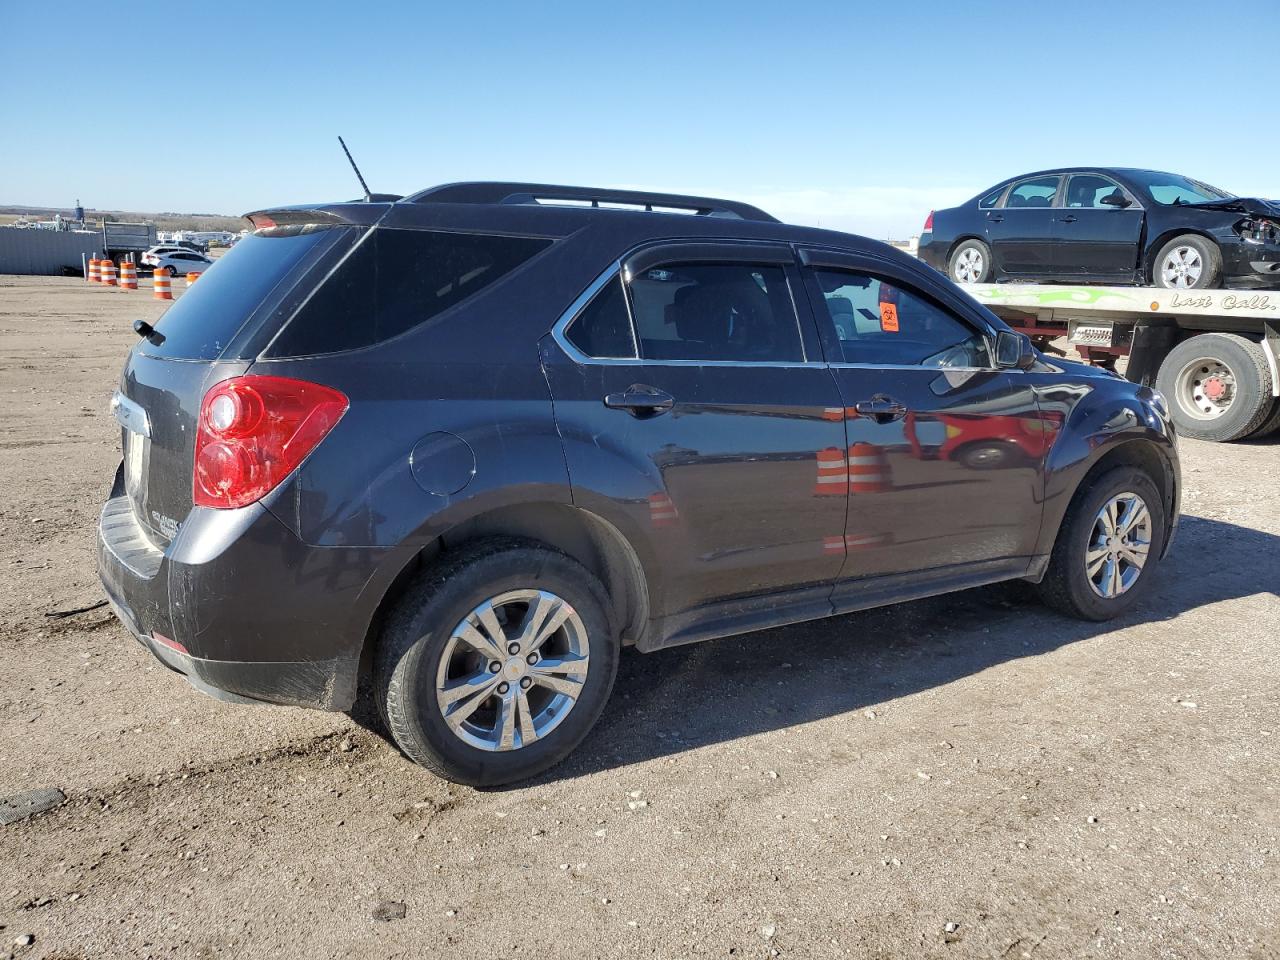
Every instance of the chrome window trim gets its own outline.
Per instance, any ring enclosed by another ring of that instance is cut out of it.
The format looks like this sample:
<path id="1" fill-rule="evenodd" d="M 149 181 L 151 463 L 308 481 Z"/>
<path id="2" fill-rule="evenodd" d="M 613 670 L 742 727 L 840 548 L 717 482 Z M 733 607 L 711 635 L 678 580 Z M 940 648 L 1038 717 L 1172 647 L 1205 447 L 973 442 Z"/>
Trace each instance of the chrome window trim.
<path id="1" fill-rule="evenodd" d="M 831 366 L 823 360 L 808 360 L 795 292 L 784 263 L 777 264 L 783 268 L 803 359 L 797 361 L 676 360 L 641 358 L 639 354 L 638 333 L 622 264 L 638 251 L 654 244 L 646 244 L 628 252 L 613 262 L 587 286 L 560 316 L 551 328 L 551 336 L 571 360 L 580 365 L 659 366 L 690 367 L 809 368 L 825 368 Z M 567 332 L 593 298 L 613 277 L 624 283 L 624 299 L 630 323 L 635 356 L 617 358 L 588 356 L 576 347 L 567 337 Z M 685 241 L 660 241 L 661 246 Z M 690 242 L 709 242 L 698 238 L 688 238 Z"/>

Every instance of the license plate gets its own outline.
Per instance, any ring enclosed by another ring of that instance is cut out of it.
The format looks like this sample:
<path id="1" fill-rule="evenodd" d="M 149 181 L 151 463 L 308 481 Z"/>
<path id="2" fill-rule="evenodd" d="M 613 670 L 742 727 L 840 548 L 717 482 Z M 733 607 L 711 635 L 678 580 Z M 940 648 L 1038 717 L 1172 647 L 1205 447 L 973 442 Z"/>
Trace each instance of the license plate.
<path id="1" fill-rule="evenodd" d="M 1114 324 L 1102 322 L 1077 322 L 1072 325 L 1069 335 L 1069 342 L 1100 346 L 1113 346 Z"/>

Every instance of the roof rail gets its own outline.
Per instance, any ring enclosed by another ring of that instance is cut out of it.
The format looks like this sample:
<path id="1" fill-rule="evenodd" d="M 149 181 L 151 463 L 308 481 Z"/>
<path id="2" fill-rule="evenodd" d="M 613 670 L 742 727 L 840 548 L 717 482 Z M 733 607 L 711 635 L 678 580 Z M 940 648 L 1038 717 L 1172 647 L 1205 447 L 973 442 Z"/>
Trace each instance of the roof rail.
<path id="1" fill-rule="evenodd" d="M 603 204 L 614 206 L 630 206 L 656 212 L 682 212 L 702 216 L 771 222 L 779 222 L 776 218 L 754 206 L 738 202 L 704 197 L 625 190 L 511 182 L 462 182 L 429 188 L 406 198 L 409 202 L 420 203 L 523 204 L 568 202 L 599 207 Z"/>

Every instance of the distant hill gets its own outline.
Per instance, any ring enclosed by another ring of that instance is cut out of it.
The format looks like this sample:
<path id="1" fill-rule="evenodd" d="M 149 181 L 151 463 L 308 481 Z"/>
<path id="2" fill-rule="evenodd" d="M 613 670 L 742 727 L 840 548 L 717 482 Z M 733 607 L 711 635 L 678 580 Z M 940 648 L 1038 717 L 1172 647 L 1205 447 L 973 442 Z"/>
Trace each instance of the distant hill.
<path id="1" fill-rule="evenodd" d="M 101 210 L 85 207 L 85 218 L 91 222 L 103 219 L 130 222 L 154 222 L 159 230 L 171 231 L 176 230 L 215 231 L 222 230 L 237 231 L 249 225 L 242 217 L 213 214 L 191 214 L 170 212 L 150 213 L 110 210 Z M 0 224 L 9 224 L 21 218 L 32 220 L 53 218 L 56 213 L 68 219 L 74 215 L 73 208 L 58 208 L 0 204 Z"/>

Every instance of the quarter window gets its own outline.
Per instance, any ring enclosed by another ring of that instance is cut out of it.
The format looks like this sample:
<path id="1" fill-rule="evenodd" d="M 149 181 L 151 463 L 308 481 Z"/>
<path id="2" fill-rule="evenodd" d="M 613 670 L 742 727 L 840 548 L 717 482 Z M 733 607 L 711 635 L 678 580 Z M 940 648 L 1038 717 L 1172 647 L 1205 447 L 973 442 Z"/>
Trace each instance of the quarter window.
<path id="1" fill-rule="evenodd" d="M 1001 186 L 981 199 L 978 206 L 983 209 L 995 208 L 1004 192 L 1005 187 Z"/>
<path id="2" fill-rule="evenodd" d="M 627 310 L 624 291 L 620 278 L 615 276 L 601 289 L 567 329 L 566 338 L 585 355 L 595 358 L 635 358 L 635 347 L 630 320 Z"/>
<path id="3" fill-rule="evenodd" d="M 630 292 L 642 359 L 756 362 L 801 362 L 804 358 L 796 317 L 784 269 L 780 266 L 723 263 L 669 264 L 647 269 L 630 281 Z"/>
<path id="4" fill-rule="evenodd" d="M 926 296 L 889 280 L 865 273 L 819 269 L 815 275 L 823 293 L 826 308 L 839 337 L 844 362 L 884 366 L 967 367 L 992 367 L 986 340 L 951 312 Z"/>
<path id="5" fill-rule="evenodd" d="M 1006 208 L 1035 207 L 1051 207 L 1062 178 L 1055 176 L 1050 176 L 1023 181 L 1013 187 L 1005 203 Z"/>

